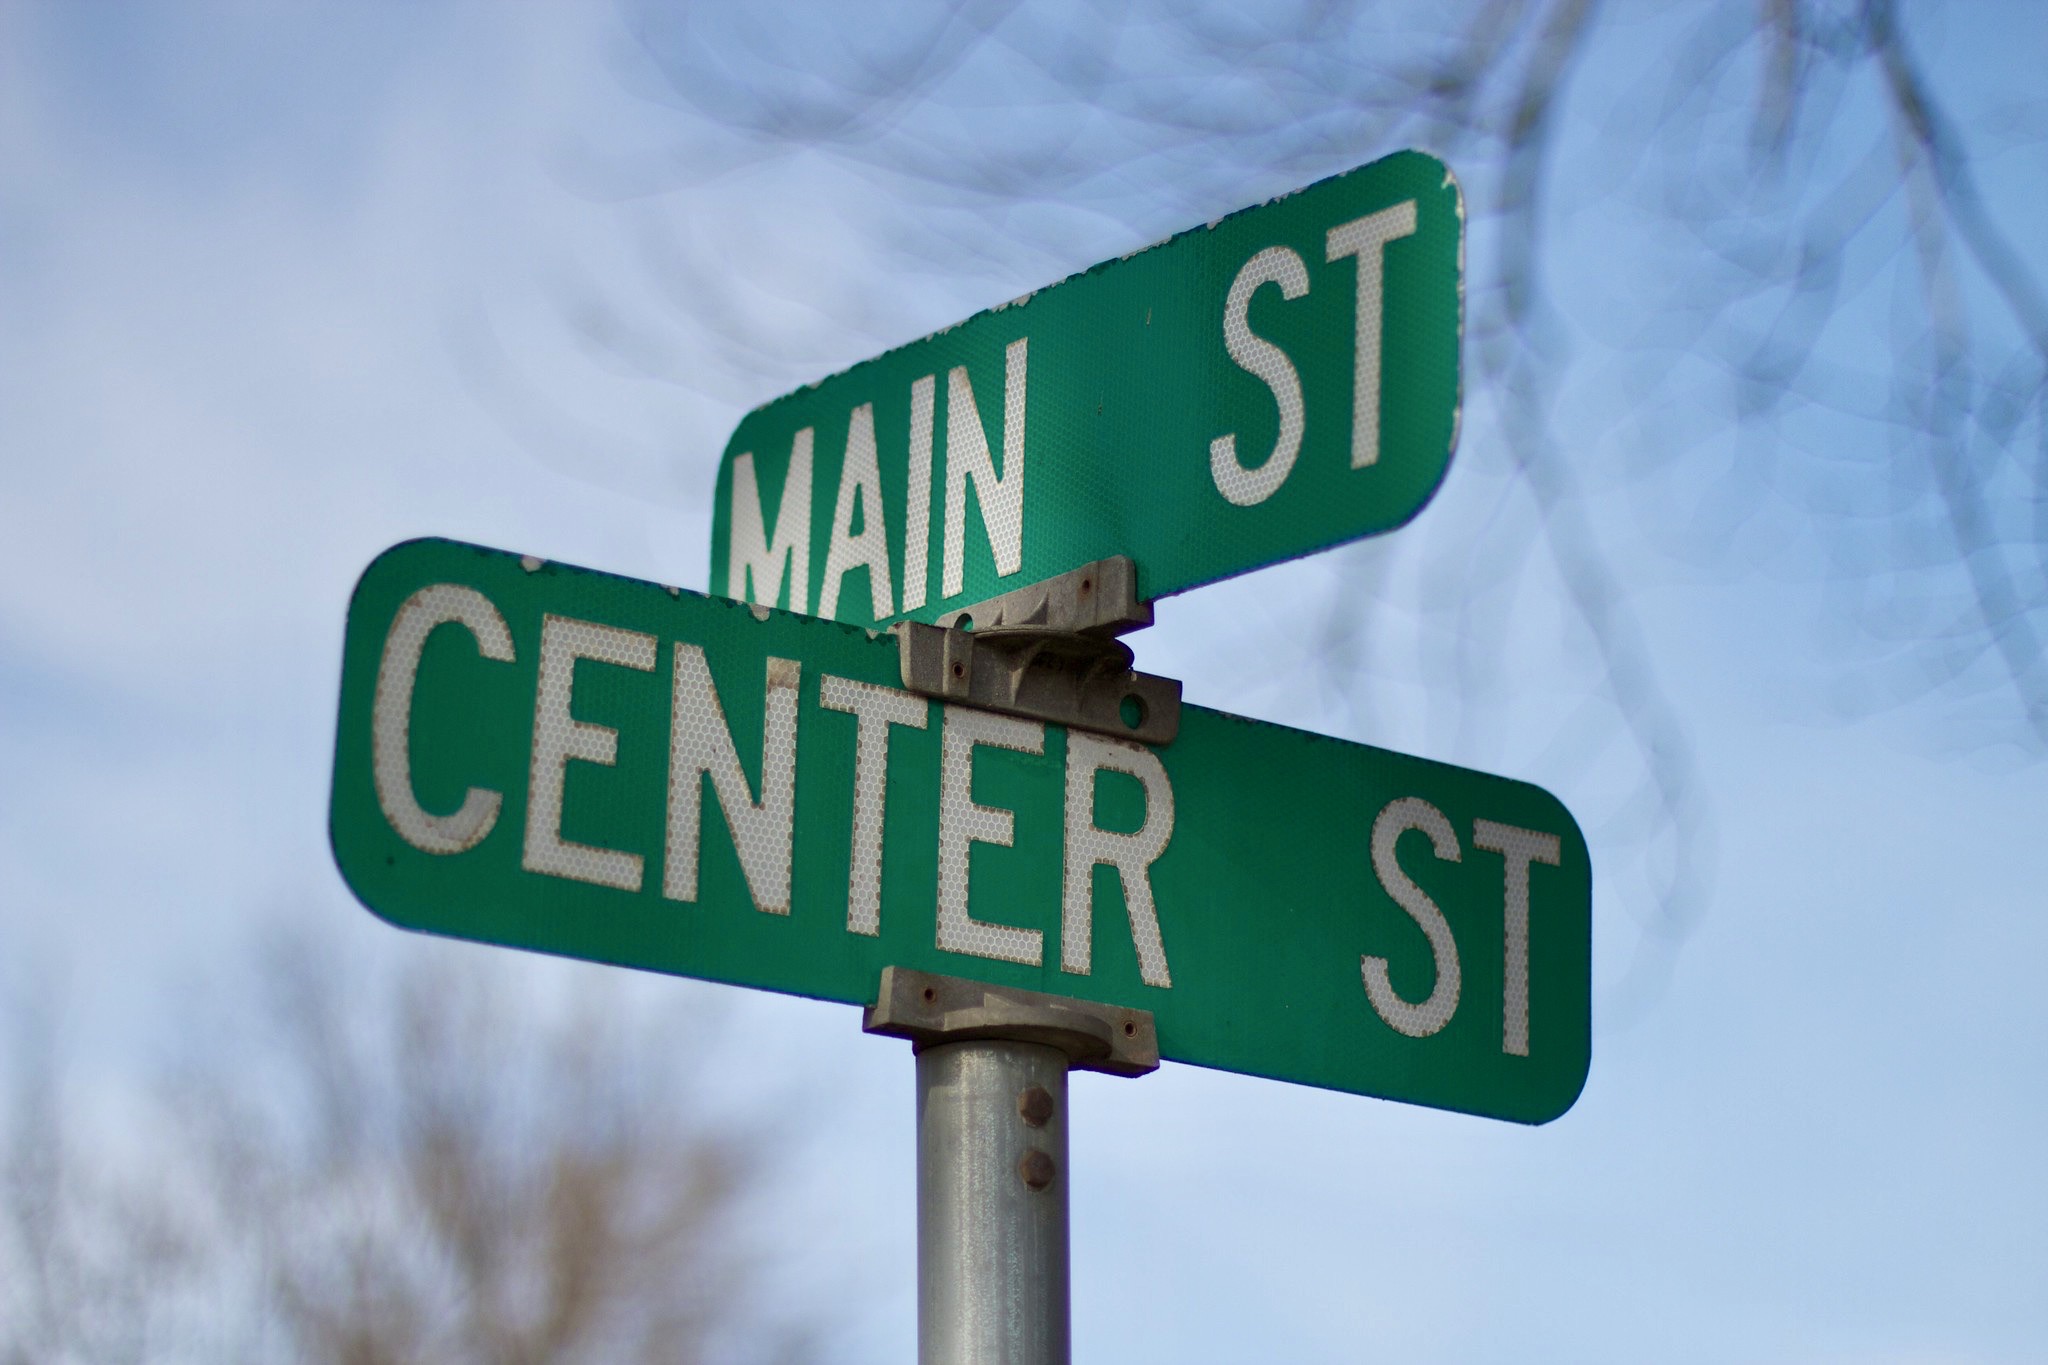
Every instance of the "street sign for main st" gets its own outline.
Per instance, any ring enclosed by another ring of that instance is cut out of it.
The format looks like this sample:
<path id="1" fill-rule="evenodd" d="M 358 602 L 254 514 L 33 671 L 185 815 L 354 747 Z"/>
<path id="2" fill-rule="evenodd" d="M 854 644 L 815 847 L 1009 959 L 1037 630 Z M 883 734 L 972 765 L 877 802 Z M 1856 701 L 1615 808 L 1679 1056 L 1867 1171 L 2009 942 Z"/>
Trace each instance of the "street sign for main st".
<path id="1" fill-rule="evenodd" d="M 727 447 L 715 489 L 710 588 L 721 595 L 860 624 L 925 620 L 1115 554 L 1131 558 L 1144 601 L 1401 525 L 1429 499 L 1443 478 L 1459 429 L 1463 211 L 1458 185 L 1439 160 L 1406 151 L 1099 266 L 774 401 L 745 417 Z"/>
<path id="2" fill-rule="evenodd" d="M 385 552 L 364 572 L 348 612 L 331 814 L 335 858 L 356 896 L 387 920 L 412 929 L 851 1003 L 872 1003 L 883 967 L 911 968 L 1152 1012 L 1164 1058 L 1524 1122 L 1546 1122 L 1572 1105 L 1589 1059 L 1590 871 L 1585 840 L 1560 802 L 1533 785 L 1187 706 L 1175 742 L 1159 748 L 906 693 L 892 635 L 445 541 L 415 541 Z"/>

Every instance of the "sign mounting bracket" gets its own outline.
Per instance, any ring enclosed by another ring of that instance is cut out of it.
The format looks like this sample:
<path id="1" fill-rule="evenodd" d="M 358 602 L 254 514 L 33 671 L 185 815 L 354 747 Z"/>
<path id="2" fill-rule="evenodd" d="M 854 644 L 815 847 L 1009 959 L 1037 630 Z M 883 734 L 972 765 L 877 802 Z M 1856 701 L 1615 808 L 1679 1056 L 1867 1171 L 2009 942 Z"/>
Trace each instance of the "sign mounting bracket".
<path id="1" fill-rule="evenodd" d="M 1091 562 L 1057 576 L 948 613 L 935 624 L 900 622 L 893 628 L 899 640 L 901 683 L 906 690 L 945 701 L 1039 720 L 1154 745 L 1170 744 L 1179 732 L 1181 682 L 1133 671 L 1133 653 L 1117 636 L 1153 623 L 1153 604 L 1138 599 L 1136 569 L 1130 558 L 1119 555 Z"/>
<path id="2" fill-rule="evenodd" d="M 1160 1062 L 1155 1023 L 1150 1011 L 1115 1006 L 891 966 L 883 968 L 876 1000 L 866 1011 L 862 1029 L 869 1034 L 907 1038 L 919 1049 L 953 1043 L 989 1040 L 1042 1044 L 1064 1052 L 1069 1067 L 1130 1078 L 1156 1070 Z"/>

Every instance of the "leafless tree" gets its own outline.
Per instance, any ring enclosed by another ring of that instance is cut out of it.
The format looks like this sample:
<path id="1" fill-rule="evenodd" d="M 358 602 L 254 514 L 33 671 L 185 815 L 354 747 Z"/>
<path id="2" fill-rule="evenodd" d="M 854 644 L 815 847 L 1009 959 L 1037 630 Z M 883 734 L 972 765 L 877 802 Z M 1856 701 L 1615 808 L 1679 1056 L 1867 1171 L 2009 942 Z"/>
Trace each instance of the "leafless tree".
<path id="1" fill-rule="evenodd" d="M 711 1106 L 690 1062 L 713 1018 L 626 1002 L 597 969 L 538 975 L 505 955 L 409 939 L 396 970 L 377 970 L 305 934 L 292 934 L 265 958 L 260 974 L 268 1003 L 254 1021 L 192 1058 L 128 1163 L 60 1104 L 50 1066 L 22 1070 L 7 1157 L 11 1296 L 0 1326 L 10 1359 L 39 1362 L 249 1358 L 378 1365 L 406 1362 L 768 1362 L 808 1358 L 810 1317 L 762 1292 L 764 1239 L 748 1235 L 743 1216 L 774 1145 L 759 1119 Z"/>
<path id="2" fill-rule="evenodd" d="M 42 1012 L 17 1009 L 12 1025 L 11 1096 L 0 1163 L 5 1217 L 0 1219 L 0 1357 L 15 1365 L 144 1361 L 150 1359 L 165 1326 L 156 1288 L 175 1280 L 191 1262 L 192 1249 L 163 1204 L 128 1172 L 111 1167 L 79 1142 L 65 1116 L 65 1099 L 53 1041 L 54 1020 Z"/>

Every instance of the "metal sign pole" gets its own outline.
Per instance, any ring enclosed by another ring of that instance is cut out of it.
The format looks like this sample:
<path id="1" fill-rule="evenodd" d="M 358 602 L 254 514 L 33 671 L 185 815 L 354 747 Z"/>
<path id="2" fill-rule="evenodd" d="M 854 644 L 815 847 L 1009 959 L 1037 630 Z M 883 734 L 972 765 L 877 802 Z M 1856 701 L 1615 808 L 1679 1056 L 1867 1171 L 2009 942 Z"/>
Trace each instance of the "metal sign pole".
<path id="1" fill-rule="evenodd" d="M 1066 1365 L 1070 1357 L 1068 1200 L 1066 1122 L 1067 1054 L 1054 1047 L 1031 1043 L 985 1040 L 926 1047 L 917 1055 L 919 1356 L 923 1365 L 1000 1362 L 1004 1365 Z"/>
<path id="2" fill-rule="evenodd" d="M 1070 1067 L 1135 1077 L 1157 1068 L 1159 1052 L 1151 1013 L 891 967 L 883 970 L 876 1004 L 866 1012 L 865 1031 L 911 1039 L 917 1049 L 917 1157 L 920 1362 L 924 1365 L 1066 1365 L 1070 1358 L 1067 1079 Z"/>

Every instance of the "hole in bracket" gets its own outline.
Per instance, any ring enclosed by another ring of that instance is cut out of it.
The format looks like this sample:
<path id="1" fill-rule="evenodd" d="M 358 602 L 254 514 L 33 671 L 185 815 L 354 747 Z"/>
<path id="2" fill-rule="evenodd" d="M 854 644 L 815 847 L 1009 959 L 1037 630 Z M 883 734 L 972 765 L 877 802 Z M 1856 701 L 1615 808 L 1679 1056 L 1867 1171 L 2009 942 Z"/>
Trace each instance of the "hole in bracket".
<path id="1" fill-rule="evenodd" d="M 1126 728 L 1133 730 L 1140 728 L 1145 722 L 1147 714 L 1145 703 L 1141 697 L 1134 693 L 1125 695 L 1119 705 L 1119 715 Z"/>

